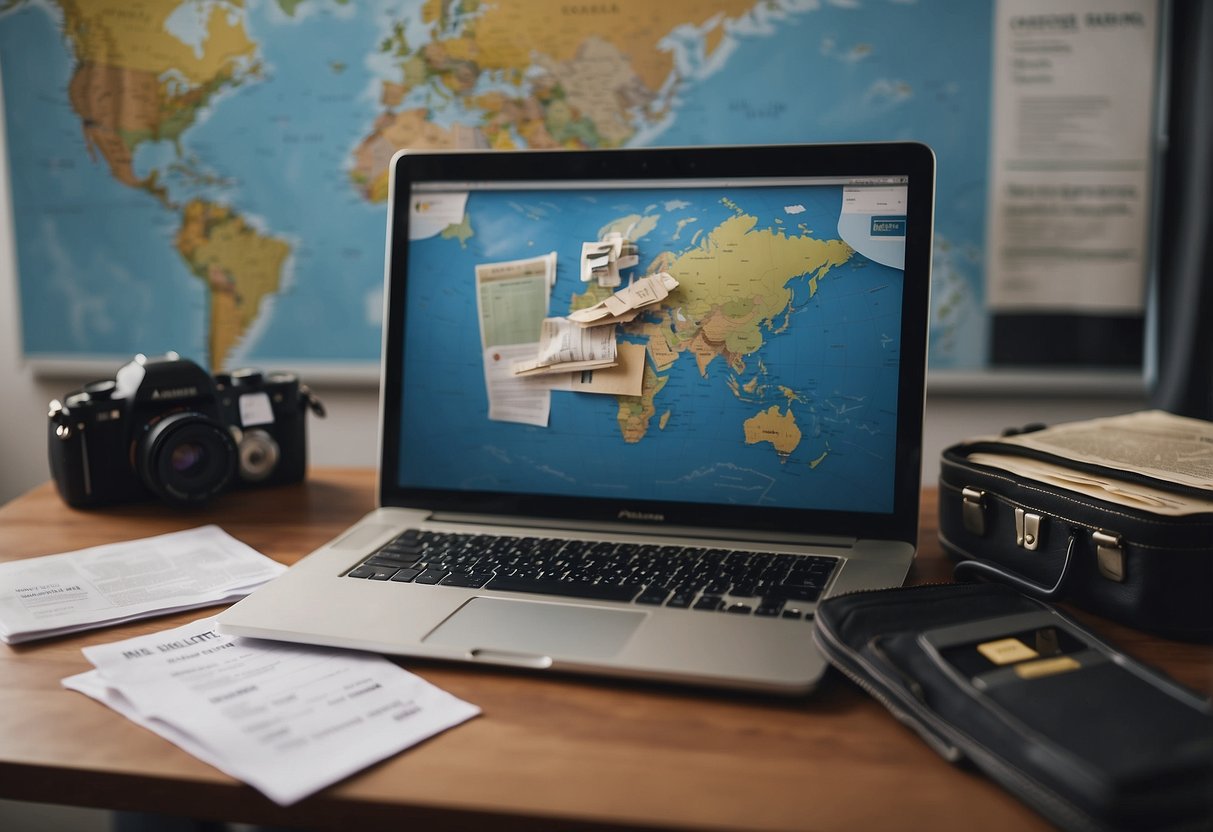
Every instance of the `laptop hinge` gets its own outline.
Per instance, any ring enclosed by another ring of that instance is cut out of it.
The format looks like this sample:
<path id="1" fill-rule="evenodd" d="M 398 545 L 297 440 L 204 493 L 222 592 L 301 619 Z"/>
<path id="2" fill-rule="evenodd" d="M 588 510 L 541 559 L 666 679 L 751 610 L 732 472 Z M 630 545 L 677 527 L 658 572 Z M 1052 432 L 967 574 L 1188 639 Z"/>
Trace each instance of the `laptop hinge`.
<path id="1" fill-rule="evenodd" d="M 556 530 L 608 534 L 620 534 L 643 537 L 647 543 L 662 538 L 694 538 L 725 541 L 782 544 L 801 546 L 808 545 L 822 547 L 853 548 L 858 539 L 839 536 L 790 534 L 786 532 L 707 528 L 701 527 L 581 521 L 547 518 L 522 518 L 503 516 L 435 512 L 430 515 L 430 521 L 467 525 L 504 526 L 530 529 L 543 528 Z"/>

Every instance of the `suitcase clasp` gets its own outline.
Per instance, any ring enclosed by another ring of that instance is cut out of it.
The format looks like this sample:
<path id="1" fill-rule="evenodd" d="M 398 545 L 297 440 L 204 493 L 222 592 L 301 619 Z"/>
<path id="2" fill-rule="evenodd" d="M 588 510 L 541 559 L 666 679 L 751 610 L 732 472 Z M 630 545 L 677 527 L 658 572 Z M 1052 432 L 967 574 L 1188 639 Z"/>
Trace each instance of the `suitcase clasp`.
<path id="1" fill-rule="evenodd" d="M 964 528 L 975 535 L 984 536 L 985 532 L 984 491 L 965 486 L 962 490 L 962 520 Z"/>
<path id="2" fill-rule="evenodd" d="M 1030 551 L 1036 551 L 1040 542 L 1040 527 L 1041 515 L 1029 512 L 1022 508 L 1015 508 L 1016 545 Z"/>
<path id="3" fill-rule="evenodd" d="M 1102 530 L 1098 530 L 1092 533 L 1092 539 L 1096 546 L 1097 562 L 1098 570 L 1103 577 L 1116 582 L 1123 582 L 1125 578 L 1125 571 L 1124 554 L 1120 535 Z"/>

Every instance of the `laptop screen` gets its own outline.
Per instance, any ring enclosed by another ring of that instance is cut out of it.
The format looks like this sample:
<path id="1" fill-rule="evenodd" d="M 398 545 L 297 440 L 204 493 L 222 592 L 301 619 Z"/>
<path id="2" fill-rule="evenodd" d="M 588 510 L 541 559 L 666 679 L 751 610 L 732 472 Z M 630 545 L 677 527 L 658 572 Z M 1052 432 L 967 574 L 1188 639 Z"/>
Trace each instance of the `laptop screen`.
<path id="1" fill-rule="evenodd" d="M 906 511 L 906 482 L 917 495 L 933 174 L 919 145 L 879 145 L 863 168 L 861 146 L 834 149 L 836 159 L 810 148 L 652 150 L 533 154 L 406 154 L 396 159 L 390 244 L 381 497 L 385 503 L 492 514 L 777 530 L 810 519 L 832 532 L 854 536 Z"/>

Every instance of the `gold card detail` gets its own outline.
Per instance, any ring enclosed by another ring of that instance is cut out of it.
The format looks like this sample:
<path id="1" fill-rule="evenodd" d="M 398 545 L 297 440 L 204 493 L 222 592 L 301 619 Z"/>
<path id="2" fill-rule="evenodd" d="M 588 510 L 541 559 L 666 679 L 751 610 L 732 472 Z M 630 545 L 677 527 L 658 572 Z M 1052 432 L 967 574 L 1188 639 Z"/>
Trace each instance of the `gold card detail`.
<path id="1" fill-rule="evenodd" d="M 993 663 L 1000 666 L 1038 657 L 1039 653 L 1017 638 L 1007 638 L 999 640 L 977 644 L 977 649 L 982 655 Z"/>
<path id="2" fill-rule="evenodd" d="M 1062 656 L 1020 664 L 1014 668 L 1015 674 L 1024 679 L 1033 679 L 1075 670 L 1081 667 L 1080 663 L 1068 656 Z"/>

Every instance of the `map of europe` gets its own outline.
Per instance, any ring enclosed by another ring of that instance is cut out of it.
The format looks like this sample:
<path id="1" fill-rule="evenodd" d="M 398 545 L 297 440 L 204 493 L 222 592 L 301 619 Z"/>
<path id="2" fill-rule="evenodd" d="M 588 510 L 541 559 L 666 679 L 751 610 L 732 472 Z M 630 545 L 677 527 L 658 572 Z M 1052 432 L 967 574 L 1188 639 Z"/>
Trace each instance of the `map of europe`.
<path id="1" fill-rule="evenodd" d="M 713 0 L 585 0 L 531 0 L 515 3 L 468 0 L 245 0 L 0 0 L 0 55 L 21 309 L 23 351 L 30 359 L 126 361 L 134 353 L 178 352 L 216 370 L 250 364 L 337 376 L 360 371 L 371 380 L 379 357 L 388 160 L 400 148 L 556 148 L 892 139 L 925 140 L 940 157 L 931 343 L 933 366 L 963 366 L 983 356 L 980 252 L 984 231 L 990 5 L 923 0 Z"/>
<path id="2" fill-rule="evenodd" d="M 840 237 L 841 185 L 774 188 L 707 187 L 688 189 L 545 190 L 538 194 L 511 189 L 471 192 L 462 222 L 410 244 L 403 397 L 424 405 L 404 409 L 400 453 L 404 484 L 417 487 L 660 499 L 770 506 L 891 511 L 903 272 L 872 260 Z M 552 391 L 550 422 L 540 427 L 488 420 L 474 276 L 477 265 L 493 260 L 513 261 L 554 252 L 557 266 L 547 313 L 559 316 L 594 304 L 613 290 L 580 279 L 580 245 L 614 231 L 625 233 L 639 248 L 638 274 L 669 273 L 679 284 L 667 297 L 618 329 L 617 340 L 645 346 L 644 378 L 640 396 Z"/>

